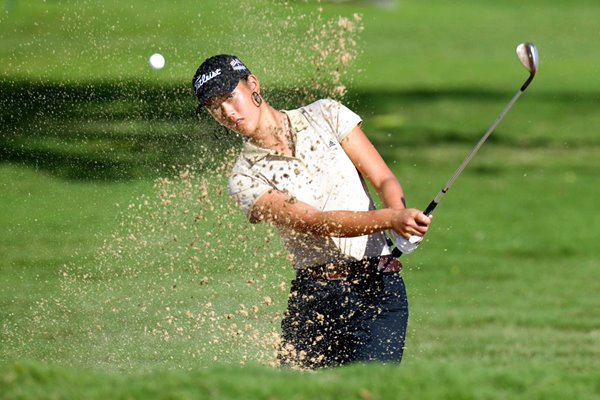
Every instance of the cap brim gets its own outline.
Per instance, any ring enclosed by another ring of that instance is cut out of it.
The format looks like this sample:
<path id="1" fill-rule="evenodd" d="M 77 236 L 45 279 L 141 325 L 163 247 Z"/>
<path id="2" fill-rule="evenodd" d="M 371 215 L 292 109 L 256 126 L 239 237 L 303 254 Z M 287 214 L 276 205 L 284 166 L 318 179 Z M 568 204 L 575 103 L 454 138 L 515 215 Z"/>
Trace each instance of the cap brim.
<path id="1" fill-rule="evenodd" d="M 233 91 L 237 86 L 241 78 L 246 76 L 249 74 L 242 74 L 235 76 L 231 76 L 226 79 L 222 79 L 216 80 L 209 85 L 198 97 L 201 104 L 205 104 L 208 100 L 214 97 L 221 96 L 229 93 Z"/>

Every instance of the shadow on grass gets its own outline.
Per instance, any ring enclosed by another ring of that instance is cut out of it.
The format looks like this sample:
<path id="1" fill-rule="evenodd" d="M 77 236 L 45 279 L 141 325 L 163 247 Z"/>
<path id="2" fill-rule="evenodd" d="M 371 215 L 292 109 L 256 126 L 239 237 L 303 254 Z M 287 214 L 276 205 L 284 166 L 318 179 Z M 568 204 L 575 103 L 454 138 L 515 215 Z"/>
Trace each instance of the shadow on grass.
<path id="1" fill-rule="evenodd" d="M 195 98 L 187 86 L 151 85 L 127 81 L 88 83 L 56 83 L 21 81 L 0 81 L 0 124 L 2 131 L 0 139 L 0 162 L 31 166 L 68 179 L 97 180 L 115 180 L 154 176 L 175 166 L 193 163 L 201 168 L 210 168 L 221 162 L 228 150 L 239 145 L 239 139 L 226 132 L 204 113 L 199 120 L 195 113 Z M 432 90 L 391 91 L 378 90 L 355 92 L 344 101 L 367 119 L 379 113 L 394 112 L 401 104 L 411 104 L 424 107 L 443 100 L 488 102 L 501 103 L 510 93 L 470 90 L 437 91 Z M 394 144 L 427 145 L 431 143 L 472 143 L 472 134 L 453 128 L 440 129 L 421 124 L 420 126 L 398 126 L 391 129 L 401 130 L 402 134 L 391 137 L 374 133 L 378 145 Z M 304 102 L 297 91 L 276 89 L 265 94 L 272 104 L 285 109 Z"/>
<path id="2" fill-rule="evenodd" d="M 198 124 L 194 111 L 194 100 L 192 94 L 180 88 L 157 86 L 153 87 L 127 82 L 88 84 L 73 84 L 22 82 L 0 82 L 0 95 L 2 135 L 0 141 L 0 161 L 22 164 L 45 170 L 63 177 L 74 179 L 124 179 L 152 175 L 172 165 L 192 162 L 195 156 L 202 154 L 201 148 L 212 139 L 212 133 L 217 128 L 215 124 Z M 219 148 L 208 143 L 209 147 Z"/>

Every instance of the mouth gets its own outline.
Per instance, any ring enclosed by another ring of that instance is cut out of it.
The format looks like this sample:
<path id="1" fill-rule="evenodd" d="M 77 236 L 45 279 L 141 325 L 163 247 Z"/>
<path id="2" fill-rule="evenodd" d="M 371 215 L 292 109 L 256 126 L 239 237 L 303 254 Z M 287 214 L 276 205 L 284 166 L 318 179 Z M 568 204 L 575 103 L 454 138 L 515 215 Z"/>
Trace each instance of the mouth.
<path id="1" fill-rule="evenodd" d="M 241 126 L 243 122 L 243 118 L 239 118 L 231 122 L 230 125 L 232 129 L 236 130 L 236 131 L 240 129 L 240 125 Z"/>
<path id="2" fill-rule="evenodd" d="M 237 133 L 242 133 L 244 121 L 244 118 L 238 118 L 234 119 L 228 119 L 224 121 L 222 121 L 222 125 L 231 130 Z"/>

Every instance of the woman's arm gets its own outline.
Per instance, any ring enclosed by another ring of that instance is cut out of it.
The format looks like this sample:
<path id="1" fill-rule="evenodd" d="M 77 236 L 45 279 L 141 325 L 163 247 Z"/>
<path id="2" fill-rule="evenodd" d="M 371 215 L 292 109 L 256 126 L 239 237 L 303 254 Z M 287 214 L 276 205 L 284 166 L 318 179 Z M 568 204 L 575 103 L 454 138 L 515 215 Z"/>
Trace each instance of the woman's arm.
<path id="1" fill-rule="evenodd" d="M 429 219 L 417 209 L 397 209 L 389 208 L 367 211 L 321 211 L 306 203 L 299 201 L 284 193 L 276 190 L 271 190 L 261 195 L 257 200 L 252 209 L 251 216 L 252 220 L 269 222 L 277 226 L 284 226 L 297 232 L 308 233 L 319 236 L 352 237 L 364 235 L 380 231 L 391 229 L 407 238 L 413 235 L 423 236 L 426 232 Z"/>
<path id="2" fill-rule="evenodd" d="M 399 209 L 406 207 L 403 189 L 397 179 L 373 145 L 364 133 L 358 124 L 341 142 L 342 147 L 348 156 L 360 172 L 373 186 L 377 191 L 382 202 L 385 207 Z"/>
<path id="3" fill-rule="evenodd" d="M 415 208 L 406 209 L 404 203 L 404 195 L 401 185 L 358 125 L 342 142 L 342 147 L 363 176 L 368 179 L 377 191 L 386 208 L 367 211 L 321 211 L 311 205 L 297 200 L 285 193 L 275 190 L 268 191 L 257 198 L 251 213 L 251 219 L 258 221 L 265 221 L 279 226 L 283 226 L 300 232 L 313 234 L 319 236 L 350 237 L 365 235 L 390 229 L 408 239 L 411 235 L 424 236 L 431 219 Z"/>

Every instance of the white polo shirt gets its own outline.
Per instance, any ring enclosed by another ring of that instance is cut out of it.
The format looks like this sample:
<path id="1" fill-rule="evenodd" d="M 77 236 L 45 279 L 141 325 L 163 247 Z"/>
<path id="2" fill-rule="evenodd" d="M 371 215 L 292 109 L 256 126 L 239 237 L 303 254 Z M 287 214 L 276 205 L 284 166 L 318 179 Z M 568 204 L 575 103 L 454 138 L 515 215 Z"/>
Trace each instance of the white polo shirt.
<path id="1" fill-rule="evenodd" d="M 248 218 L 257 199 L 269 190 L 281 191 L 322 211 L 348 210 L 355 211 L 367 211 L 375 208 L 364 181 L 354 165 L 339 144 L 361 120 L 359 116 L 337 101 L 327 99 L 318 101 L 295 110 L 283 110 L 289 117 L 295 138 L 295 155 L 291 157 L 246 143 L 229 177 L 229 191 Z M 352 238 L 324 237 L 300 233 L 289 229 L 278 227 L 281 236 L 293 260 L 294 267 L 298 269 L 310 266 L 340 262 L 350 259 L 361 259 L 366 256 L 370 257 L 391 254 L 382 232 Z"/>

